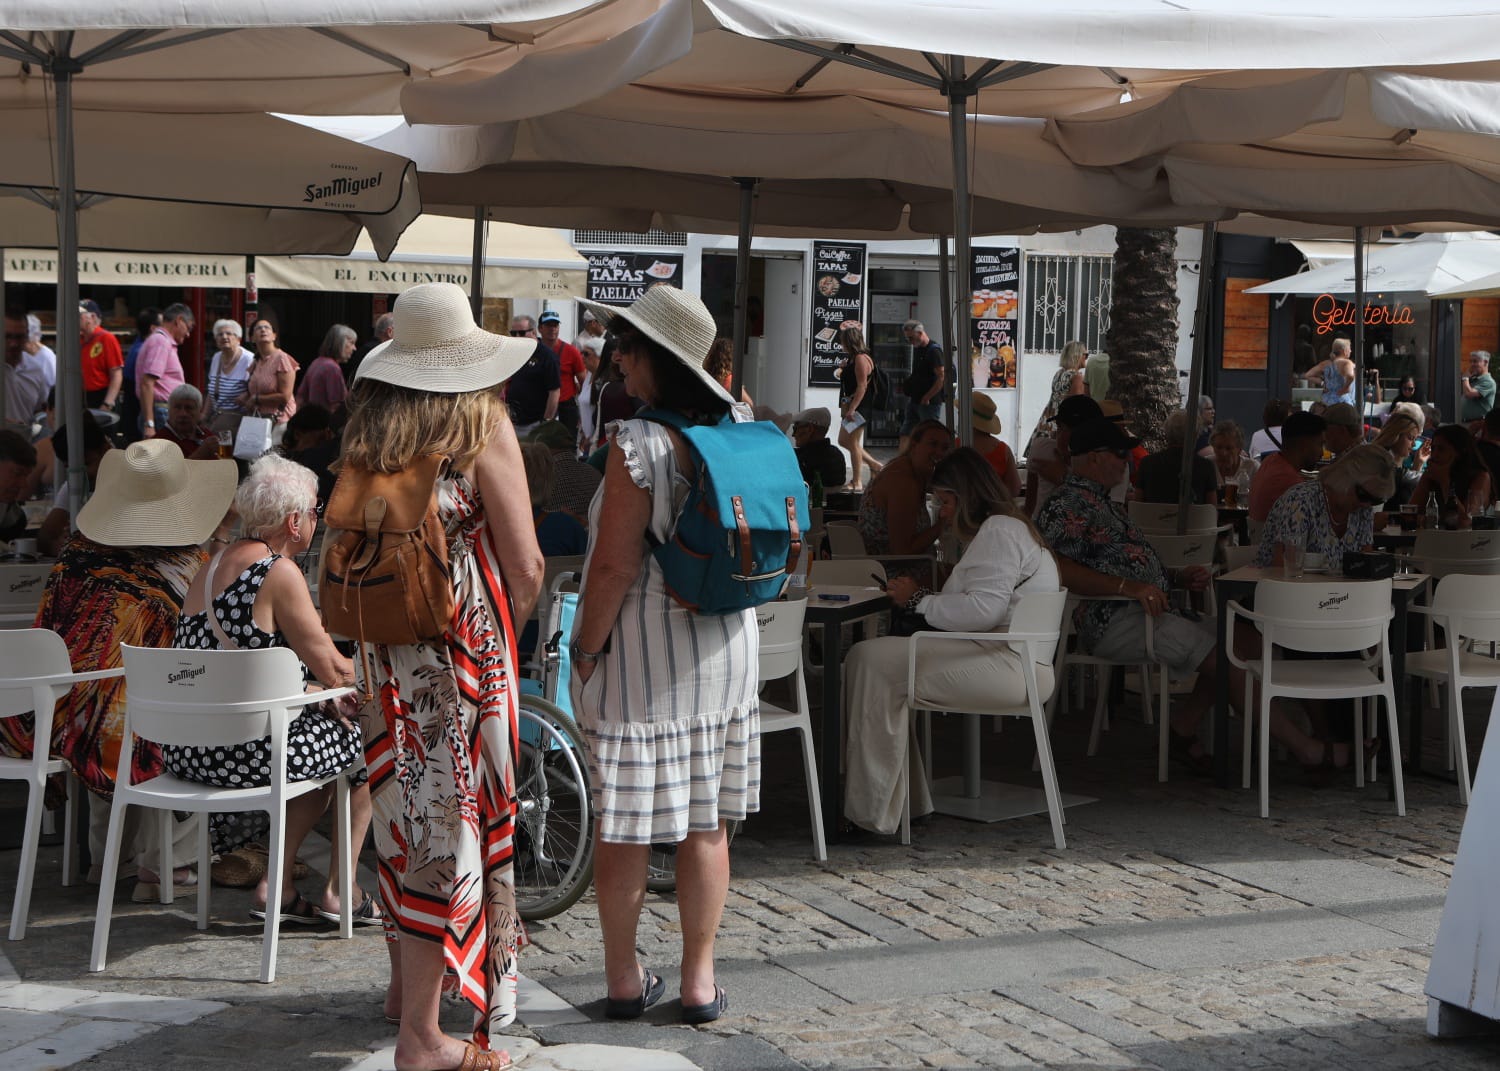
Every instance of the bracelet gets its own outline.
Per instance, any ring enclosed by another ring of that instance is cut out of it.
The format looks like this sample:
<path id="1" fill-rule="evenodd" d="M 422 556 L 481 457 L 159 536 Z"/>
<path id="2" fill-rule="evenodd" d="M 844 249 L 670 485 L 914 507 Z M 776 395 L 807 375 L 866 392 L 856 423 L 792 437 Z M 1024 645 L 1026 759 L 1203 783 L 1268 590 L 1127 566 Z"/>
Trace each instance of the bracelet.
<path id="1" fill-rule="evenodd" d="M 234 539 L 218 536 L 212 536 L 208 542 L 227 545 L 234 543 Z"/>
<path id="2" fill-rule="evenodd" d="M 1121 577 L 1119 583 L 1117 590 L 1117 596 L 1120 596 L 1124 594 L 1124 587 L 1126 582 L 1125 578 Z"/>
<path id="3" fill-rule="evenodd" d="M 905 605 L 905 609 L 909 612 L 914 613 L 918 612 L 918 605 L 923 598 L 934 593 L 928 588 L 918 588 L 908 600 Z"/>
<path id="4" fill-rule="evenodd" d="M 571 661 L 577 663 L 593 664 L 597 662 L 603 651 L 588 651 L 576 646 L 572 646 L 569 652 Z"/>

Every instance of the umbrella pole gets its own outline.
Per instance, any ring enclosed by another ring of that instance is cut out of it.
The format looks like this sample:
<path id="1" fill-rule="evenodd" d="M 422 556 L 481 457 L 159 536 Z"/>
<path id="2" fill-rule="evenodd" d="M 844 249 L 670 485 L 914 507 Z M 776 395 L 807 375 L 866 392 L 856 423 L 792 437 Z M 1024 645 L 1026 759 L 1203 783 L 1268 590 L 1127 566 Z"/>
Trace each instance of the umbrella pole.
<path id="1" fill-rule="evenodd" d="M 956 360 L 956 355 L 959 351 L 959 341 L 952 333 L 952 325 L 957 319 L 954 311 L 951 269 L 947 235 L 938 235 L 939 265 L 940 306 L 943 311 L 943 330 L 945 337 L 944 351 Z M 955 421 L 960 397 L 957 392 L 957 385 L 953 383 L 955 403 L 949 407 L 948 424 L 950 431 L 955 430 Z"/>
<path id="2" fill-rule="evenodd" d="M 1208 324 L 1210 305 L 1216 278 L 1216 222 L 1203 224 L 1197 301 L 1193 324 L 1193 341 L 1186 409 L 1188 416 L 1187 428 L 1183 445 L 1178 497 L 1177 535 L 1186 535 L 1192 492 L 1192 471 L 1196 454 L 1196 415 L 1201 394 L 1207 355 Z"/>
<path id="3" fill-rule="evenodd" d="M 58 368 L 56 410 L 65 420 L 68 453 L 67 480 L 71 523 L 75 529 L 87 487 L 82 424 L 85 418 L 80 347 L 77 210 L 71 77 L 81 66 L 66 53 L 53 62 L 51 73 L 55 91 L 57 141 L 56 154 L 58 201 L 56 206 L 58 262 L 56 329 Z"/>
<path id="4" fill-rule="evenodd" d="M 471 262 L 471 287 L 470 300 L 472 313 L 476 324 L 483 324 L 484 272 L 486 253 L 486 223 L 484 206 L 476 205 L 473 210 L 473 242 Z"/>
<path id="5" fill-rule="evenodd" d="M 748 302 L 750 282 L 750 260 L 759 178 L 736 177 L 740 190 L 739 221 L 736 260 L 736 277 L 733 322 L 733 342 L 731 392 L 737 401 L 744 395 L 744 373 L 748 340 Z"/>
<path id="6" fill-rule="evenodd" d="M 952 265 L 952 293 L 955 298 L 967 291 L 962 281 L 971 262 L 970 207 L 969 199 L 966 106 L 972 91 L 964 79 L 964 56 L 949 56 L 950 73 L 946 90 L 948 101 L 951 140 L 954 226 L 954 253 Z M 972 427 L 971 406 L 957 403 L 958 399 L 968 399 L 971 389 L 972 361 L 957 361 L 954 412 L 957 442 L 961 445 L 972 445 Z M 968 304 L 956 302 L 952 308 L 952 341 L 957 353 L 961 337 L 967 337 L 967 320 L 961 313 Z"/>
<path id="7" fill-rule="evenodd" d="M 1365 236 L 1363 227 L 1354 227 L 1354 250 L 1355 314 L 1352 345 L 1355 374 L 1355 388 L 1356 404 L 1363 424 L 1366 407 L 1364 383 L 1364 317 L 1365 295 Z"/>

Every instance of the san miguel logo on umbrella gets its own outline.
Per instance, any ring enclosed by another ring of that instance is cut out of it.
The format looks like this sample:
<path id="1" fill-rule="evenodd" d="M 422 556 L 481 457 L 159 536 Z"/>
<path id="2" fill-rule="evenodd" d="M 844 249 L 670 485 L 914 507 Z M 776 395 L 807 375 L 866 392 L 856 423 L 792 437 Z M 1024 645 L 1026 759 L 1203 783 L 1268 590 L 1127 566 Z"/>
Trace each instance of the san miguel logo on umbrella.
<path id="1" fill-rule="evenodd" d="M 372 176 L 340 176 L 333 178 L 322 184 L 310 183 L 305 186 L 304 203 L 327 202 L 335 198 L 356 198 L 366 191 L 380 186 L 383 178 L 383 171 L 379 171 Z"/>

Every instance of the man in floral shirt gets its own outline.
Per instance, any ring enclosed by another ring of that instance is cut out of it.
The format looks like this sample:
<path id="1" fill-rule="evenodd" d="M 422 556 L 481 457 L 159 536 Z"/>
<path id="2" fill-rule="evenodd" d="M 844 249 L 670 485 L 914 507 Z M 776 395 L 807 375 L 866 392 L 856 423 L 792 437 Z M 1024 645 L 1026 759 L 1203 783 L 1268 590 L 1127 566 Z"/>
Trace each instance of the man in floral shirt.
<path id="1" fill-rule="evenodd" d="M 1208 757 L 1196 739 L 1197 727 L 1212 702 L 1217 665 L 1214 635 L 1170 610 L 1168 572 L 1143 533 L 1129 520 L 1125 505 L 1111 501 L 1108 490 L 1123 478 L 1135 441 L 1111 420 L 1095 419 L 1073 429 L 1070 442 L 1071 472 L 1036 515 L 1036 525 L 1055 553 L 1062 583 L 1075 597 L 1114 597 L 1108 601 L 1084 601 L 1074 623 L 1084 649 L 1101 658 L 1127 663 L 1146 663 L 1146 617 L 1151 617 L 1154 661 L 1166 667 L 1175 681 L 1197 673 L 1193 691 L 1171 704 L 1172 750 L 1175 756 L 1198 770 L 1207 770 Z M 1275 707 L 1270 731 L 1306 765 L 1338 765 L 1336 755 L 1348 762 L 1348 754 L 1303 734 Z M 1204 590 L 1210 581 L 1209 571 L 1199 565 L 1176 570 L 1176 580 L 1190 591 Z M 1230 700 L 1238 706 L 1244 695 L 1244 671 L 1230 667 Z M 1246 636 L 1243 641 L 1258 651 L 1259 639 Z"/>

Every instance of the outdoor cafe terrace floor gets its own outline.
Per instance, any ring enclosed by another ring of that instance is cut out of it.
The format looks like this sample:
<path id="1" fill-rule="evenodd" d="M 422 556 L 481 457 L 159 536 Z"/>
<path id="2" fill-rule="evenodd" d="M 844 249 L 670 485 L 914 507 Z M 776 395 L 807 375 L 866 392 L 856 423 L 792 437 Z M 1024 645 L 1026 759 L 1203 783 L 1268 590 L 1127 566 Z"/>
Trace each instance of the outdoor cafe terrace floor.
<path id="1" fill-rule="evenodd" d="M 731 847 L 734 871 L 718 949 L 731 1012 L 712 1027 L 694 1030 L 676 1024 L 678 924 L 671 896 L 649 895 L 639 935 L 643 962 L 667 975 L 669 997 L 637 1023 L 603 1022 L 599 932 L 591 896 L 560 918 L 532 926 L 522 970 L 578 1010 L 515 1028 L 548 1044 L 588 1042 L 674 1052 L 703 1068 L 1348 1068 L 1491 1068 L 1500 1057 L 1500 1040 L 1434 1042 L 1424 1035 L 1426 967 L 1464 814 L 1451 783 L 1414 776 L 1407 781 L 1409 817 L 1397 818 L 1382 783 L 1358 792 L 1346 781 L 1314 790 L 1289 763 L 1273 769 L 1271 820 L 1256 818 L 1256 795 L 1174 771 L 1168 785 L 1154 780 L 1154 736 L 1127 695 L 1095 759 L 1084 758 L 1087 718 L 1069 713 L 1054 730 L 1061 787 L 1099 800 L 1068 810 L 1068 849 L 1054 851 L 1044 815 L 988 826 L 940 817 L 918 823 L 910 848 L 880 837 L 832 844 L 826 864 L 812 862 L 800 762 L 790 733 L 766 738 L 764 813 L 751 819 Z M 328 932 L 282 931 L 280 976 L 272 987 L 255 983 L 261 931 L 247 919 L 248 891 L 215 889 L 215 919 L 205 935 L 193 931 L 189 902 L 169 909 L 118 902 L 109 969 L 86 973 L 95 889 L 58 889 L 58 848 L 44 849 L 27 939 L 4 945 L 16 982 L 0 979 L 1 1063 L 9 1068 L 67 1065 L 61 1056 L 16 1064 L 27 1015 L 9 995 L 33 986 L 56 1004 L 72 989 L 217 1001 L 193 1021 L 137 1031 L 99 1049 L 90 1070 L 390 1067 L 369 1054 L 394 1036 L 379 1016 L 386 957 L 376 932 L 342 942 Z M 987 773 L 1031 784 L 1029 735 L 1013 726 L 984 738 Z M 1470 745 L 1478 754 L 1490 696 L 1476 690 L 1470 703 Z M 958 725 L 938 725 L 939 772 L 956 763 Z M 9 900 L 18 852 L 0 852 L 0 903 Z M 1426 740 L 1428 768 L 1440 768 L 1441 741 Z M 468 1013 L 454 1006 L 444 1022 L 461 1033 Z"/>

